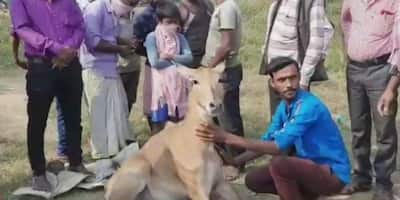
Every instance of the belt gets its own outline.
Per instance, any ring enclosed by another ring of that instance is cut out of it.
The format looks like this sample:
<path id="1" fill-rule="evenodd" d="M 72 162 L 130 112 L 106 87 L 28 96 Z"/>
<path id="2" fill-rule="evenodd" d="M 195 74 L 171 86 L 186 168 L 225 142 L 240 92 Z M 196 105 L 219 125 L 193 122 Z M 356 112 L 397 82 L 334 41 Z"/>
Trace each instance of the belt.
<path id="1" fill-rule="evenodd" d="M 362 67 L 374 66 L 377 65 L 386 64 L 391 54 L 385 54 L 376 58 L 360 62 L 360 61 L 351 60 L 350 58 L 349 62 L 350 64 Z"/>
<path id="2" fill-rule="evenodd" d="M 31 56 L 27 56 L 27 58 L 28 62 L 38 64 L 47 64 L 52 63 L 52 58 L 46 57 Z"/>

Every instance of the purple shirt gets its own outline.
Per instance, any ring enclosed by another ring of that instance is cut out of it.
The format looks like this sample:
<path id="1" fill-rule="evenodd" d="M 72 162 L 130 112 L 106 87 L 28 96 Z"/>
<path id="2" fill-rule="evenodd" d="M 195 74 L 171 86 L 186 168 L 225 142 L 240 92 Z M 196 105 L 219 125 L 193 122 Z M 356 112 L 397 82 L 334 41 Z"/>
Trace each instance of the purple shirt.
<path id="1" fill-rule="evenodd" d="M 53 0 L 51 4 L 46 0 L 12 0 L 10 13 L 13 27 L 13 31 L 24 43 L 26 56 L 42 56 L 52 57 L 58 54 L 63 48 L 68 47 L 76 49 L 79 49 L 83 39 L 85 31 L 84 23 L 81 12 L 77 4 L 74 0 Z"/>
<path id="2" fill-rule="evenodd" d="M 86 29 L 85 41 L 82 46 L 80 50 L 80 60 L 83 67 L 85 69 L 91 68 L 101 76 L 114 78 L 119 76 L 117 69 L 117 62 L 118 60 L 117 53 L 106 53 L 95 51 L 94 49 L 98 44 L 100 40 L 105 40 L 112 44 L 117 44 L 117 39 L 119 28 L 118 29 L 117 18 L 113 14 L 111 10 L 110 0 L 95 0 L 88 5 L 84 10 L 84 18 Z"/>

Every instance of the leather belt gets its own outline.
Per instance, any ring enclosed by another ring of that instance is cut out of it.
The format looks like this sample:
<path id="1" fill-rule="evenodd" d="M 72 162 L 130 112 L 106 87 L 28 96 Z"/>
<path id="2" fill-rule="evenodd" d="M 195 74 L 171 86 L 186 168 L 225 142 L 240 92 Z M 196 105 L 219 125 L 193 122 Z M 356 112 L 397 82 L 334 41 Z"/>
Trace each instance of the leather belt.
<path id="1" fill-rule="evenodd" d="M 386 64 L 390 56 L 390 54 L 385 54 L 376 58 L 360 62 L 360 61 L 351 60 L 350 58 L 349 62 L 350 64 L 362 67 L 376 66 L 377 65 Z"/>

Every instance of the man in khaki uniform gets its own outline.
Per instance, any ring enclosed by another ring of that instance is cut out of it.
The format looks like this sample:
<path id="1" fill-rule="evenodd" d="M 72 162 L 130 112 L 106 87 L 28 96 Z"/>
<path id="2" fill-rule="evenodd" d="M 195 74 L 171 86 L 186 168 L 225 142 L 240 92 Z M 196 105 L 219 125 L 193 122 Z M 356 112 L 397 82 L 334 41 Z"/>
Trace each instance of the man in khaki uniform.
<path id="1" fill-rule="evenodd" d="M 242 136 L 244 135 L 243 126 L 240 110 L 239 97 L 240 89 L 240 85 L 242 78 L 242 65 L 239 59 L 239 52 L 242 30 L 240 9 L 234 0 L 214 0 L 216 7 L 211 18 L 209 31 L 206 46 L 206 51 L 201 64 L 208 67 L 214 67 L 221 62 L 225 62 L 226 68 L 222 76 L 222 81 L 224 81 L 224 85 L 225 93 L 223 105 L 223 113 L 217 117 L 219 125 L 228 131 L 237 135 Z M 236 155 L 238 154 L 243 150 L 235 148 L 228 148 L 231 154 Z"/>
<path id="2" fill-rule="evenodd" d="M 122 56 L 123 55 L 119 55 L 118 62 L 118 71 L 120 75 L 126 93 L 128 105 L 129 113 L 133 105 L 136 101 L 138 84 L 139 84 L 140 72 L 140 56 L 134 53 L 131 54 Z M 141 12 L 136 7 L 133 12 L 128 16 L 119 18 L 120 32 L 119 37 L 126 40 L 133 40 L 133 24 L 135 12 Z"/>

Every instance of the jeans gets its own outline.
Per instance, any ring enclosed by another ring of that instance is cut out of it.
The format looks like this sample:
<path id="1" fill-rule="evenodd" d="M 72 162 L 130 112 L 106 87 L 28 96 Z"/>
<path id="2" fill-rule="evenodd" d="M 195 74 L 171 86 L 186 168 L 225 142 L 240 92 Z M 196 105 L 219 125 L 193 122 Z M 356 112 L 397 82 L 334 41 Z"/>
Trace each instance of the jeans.
<path id="1" fill-rule="evenodd" d="M 56 101 L 57 119 L 57 128 L 58 136 L 57 151 L 57 155 L 60 156 L 67 156 L 67 141 L 66 134 L 64 117 L 62 111 L 61 107 L 60 102 L 56 96 Z"/>
<path id="2" fill-rule="evenodd" d="M 82 80 L 82 69 L 77 58 L 68 65 L 68 66 L 61 70 L 52 67 L 51 61 L 36 58 L 34 59 L 30 58 L 28 61 L 29 68 L 26 77 L 26 90 L 28 97 L 27 110 L 28 114 L 27 139 L 29 160 L 34 175 L 41 175 L 45 173 L 45 167 L 46 163 L 44 151 L 44 136 L 49 110 L 54 97 L 58 99 L 60 107 L 62 111 L 65 124 L 66 152 L 71 166 L 76 166 L 82 163 L 81 136 L 82 129 L 81 124 L 81 107 L 82 89 L 83 85 Z"/>

